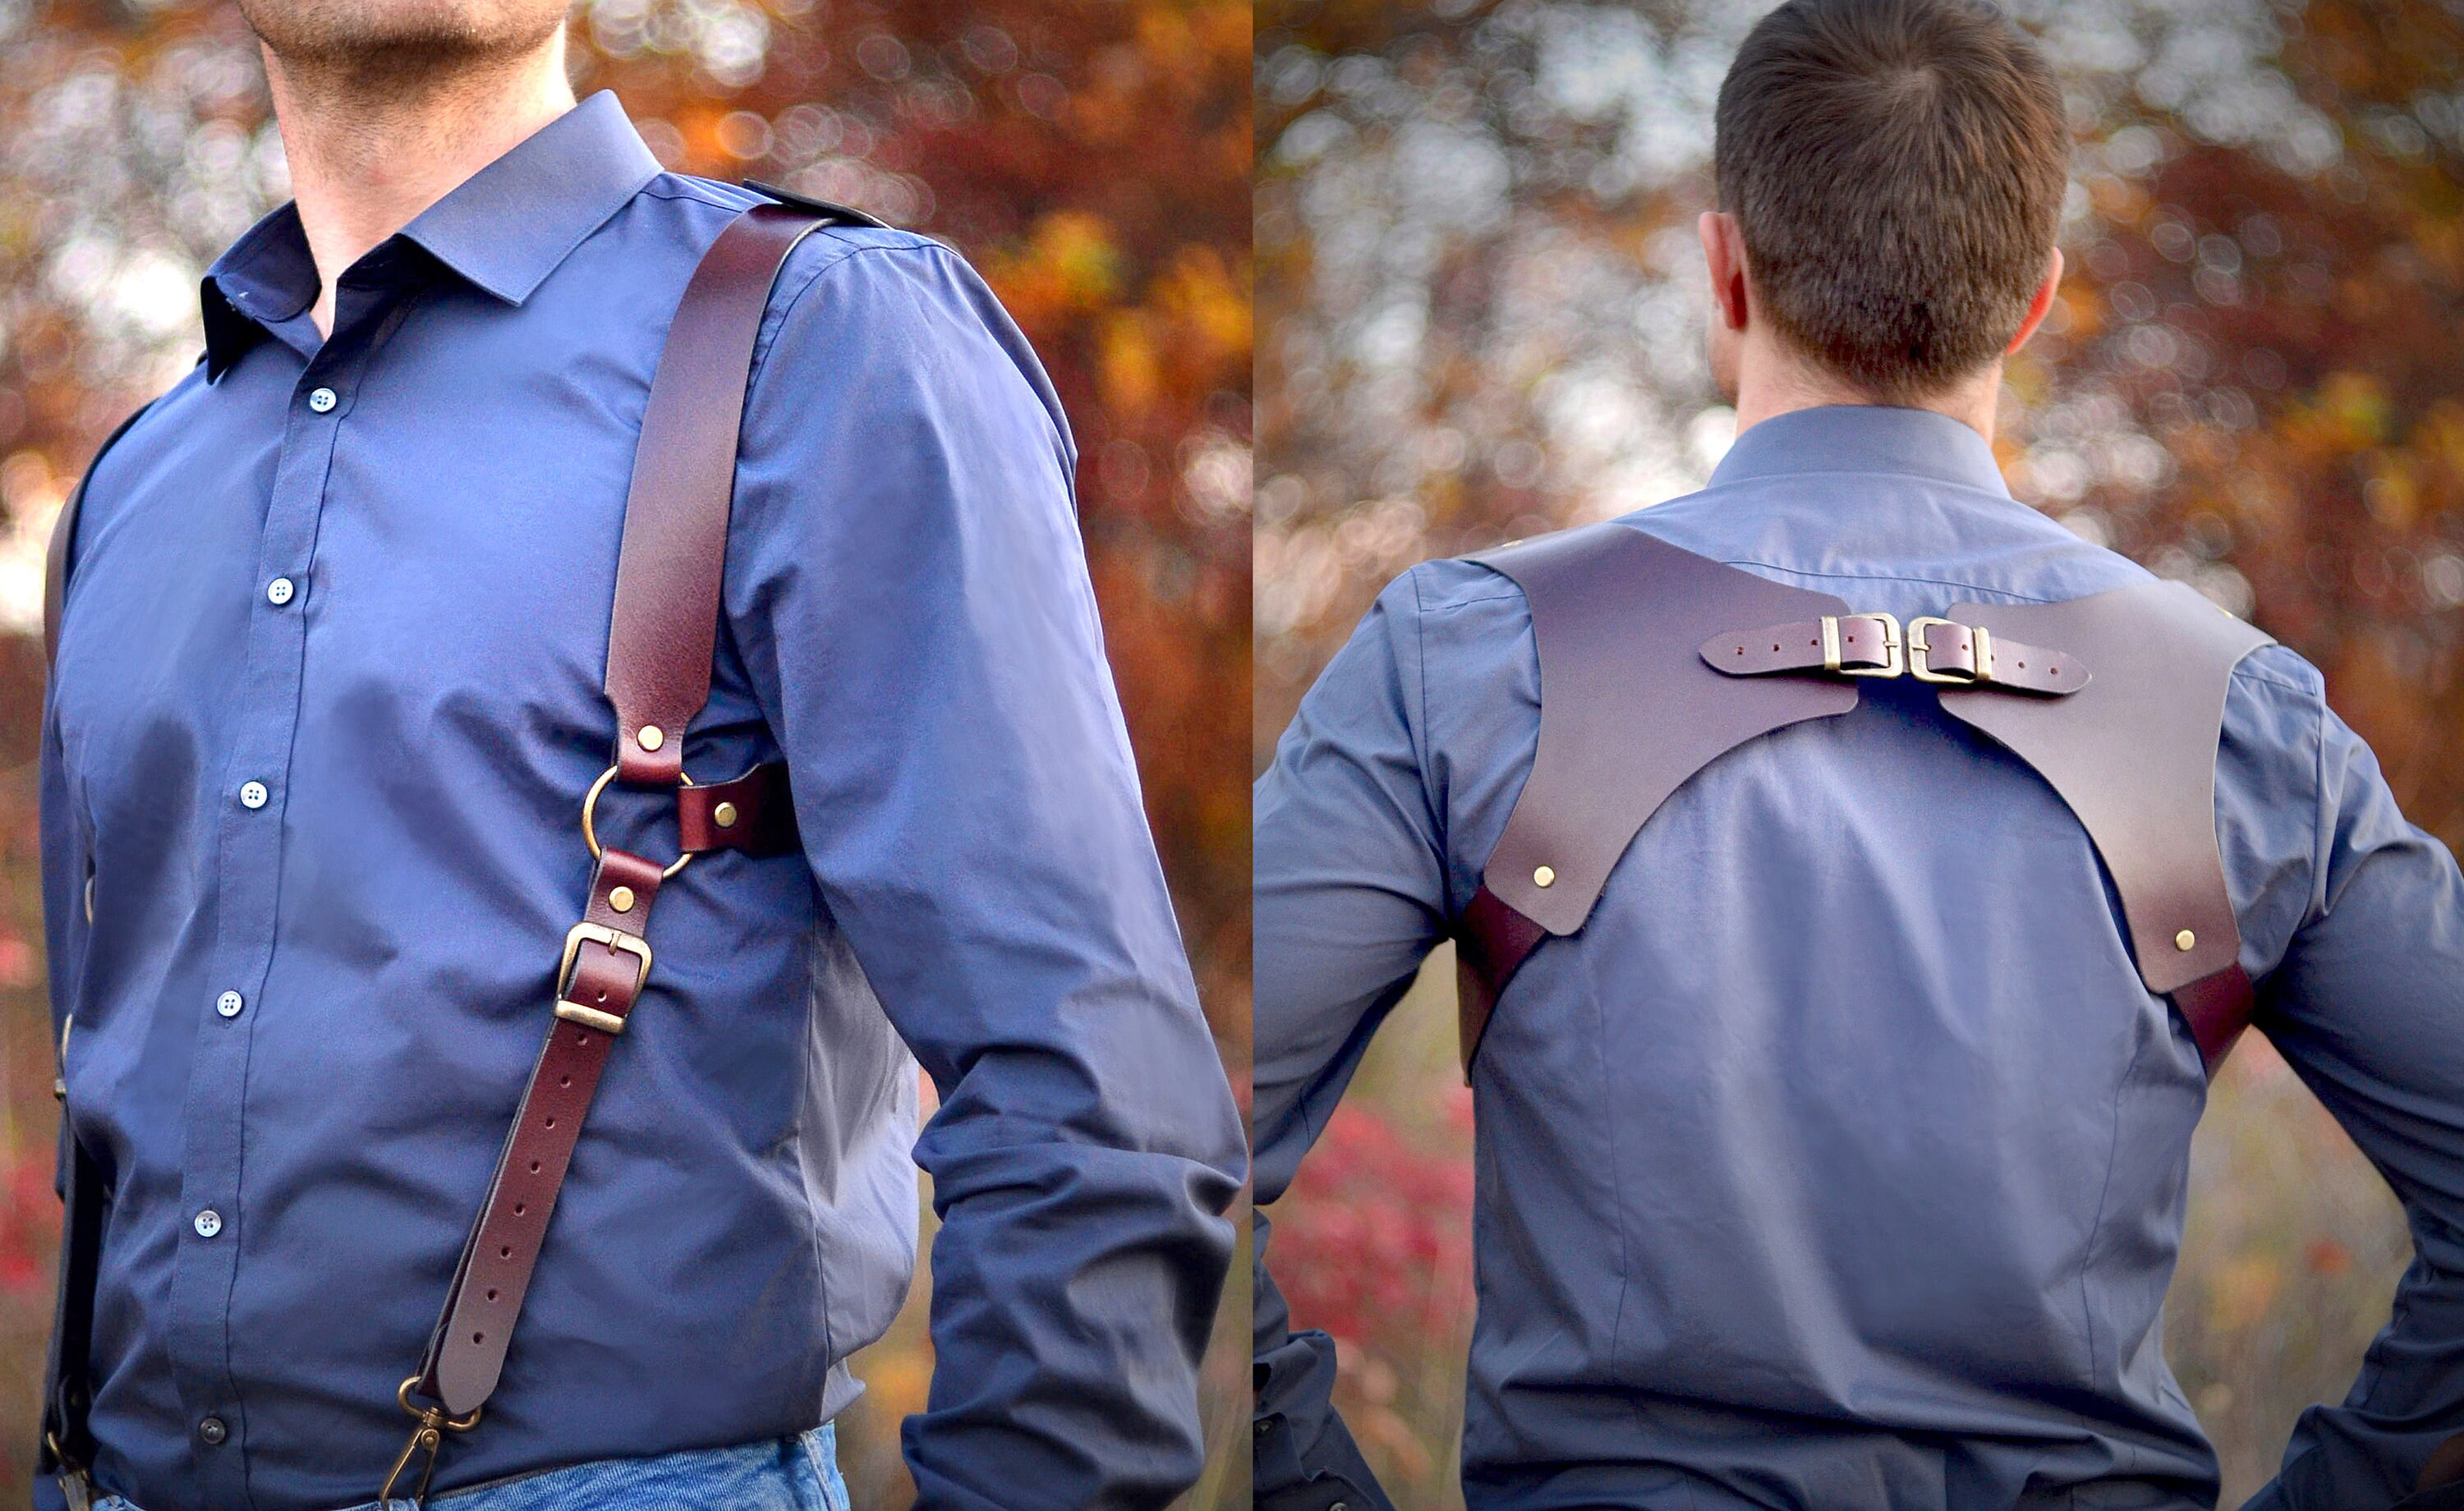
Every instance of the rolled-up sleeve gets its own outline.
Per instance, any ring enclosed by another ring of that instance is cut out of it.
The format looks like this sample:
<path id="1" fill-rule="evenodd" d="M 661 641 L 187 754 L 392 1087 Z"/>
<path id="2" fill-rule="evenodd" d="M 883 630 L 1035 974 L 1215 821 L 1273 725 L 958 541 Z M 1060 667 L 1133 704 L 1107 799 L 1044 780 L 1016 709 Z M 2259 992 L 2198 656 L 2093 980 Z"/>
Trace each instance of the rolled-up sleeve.
<path id="1" fill-rule="evenodd" d="M 2464 878 L 2445 845 L 2406 821 L 2367 746 L 2321 705 L 2317 710 L 2318 852 L 2307 912 L 2279 964 L 2261 983 L 2259 1025 L 2389 1182 L 2405 1210 L 2417 1253 L 2396 1295 L 2391 1323 L 2373 1343 L 2343 1404 L 2310 1408 L 2297 1425 L 2278 1478 L 2250 1504 L 2267 1511 L 2344 1511 L 2391 1505 L 2406 1495 L 2433 1449 L 2464 1429 Z"/>
<path id="2" fill-rule="evenodd" d="M 1253 1129 L 1257 1201 L 1263 1207 L 1283 1195 L 1353 1074 L 1372 1037 L 1446 931 L 1446 875 L 1440 819 L 1423 778 L 1420 643 L 1416 576 L 1393 583 L 1308 694 L 1255 791 L 1254 889 L 1257 998 Z M 1294 1330 L 1265 1260 L 1267 1223 L 1255 1219 L 1259 1257 L 1253 1320 L 1258 1505 L 1279 1511 L 1388 1504 L 1330 1400 L 1336 1370 L 1333 1341 L 1323 1331 Z"/>
<path id="3" fill-rule="evenodd" d="M 1204 1022 L 1152 841 L 1104 647 L 1070 493 L 1074 455 L 1058 404 L 1025 341 L 978 277 L 945 248 L 887 232 L 819 232 L 798 251 L 776 290 L 747 410 L 728 564 L 726 620 L 791 768 L 802 842 L 822 896 L 894 1024 L 940 1090 L 941 1106 L 916 1146 L 943 1223 L 932 1248 L 935 1373 L 927 1409 L 903 1429 L 920 1507 L 1159 1507 L 1201 1471 L 1197 1375 L 1234 1241 L 1224 1215 L 1243 1176 L 1239 1117 Z"/>

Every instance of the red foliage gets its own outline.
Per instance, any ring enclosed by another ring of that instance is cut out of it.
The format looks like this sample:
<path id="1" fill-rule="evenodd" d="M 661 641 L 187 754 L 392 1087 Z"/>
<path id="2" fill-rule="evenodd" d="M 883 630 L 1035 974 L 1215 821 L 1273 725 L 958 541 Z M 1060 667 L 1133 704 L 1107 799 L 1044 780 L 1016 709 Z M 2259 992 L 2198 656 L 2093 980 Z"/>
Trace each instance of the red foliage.
<path id="1" fill-rule="evenodd" d="M 1338 1107 L 1279 1210 L 1271 1259 L 1297 1320 L 1375 1351 L 1410 1355 L 1465 1332 L 1470 1290 L 1473 1174 L 1469 1160 L 1410 1144 L 1375 1112 L 1350 1102 Z"/>

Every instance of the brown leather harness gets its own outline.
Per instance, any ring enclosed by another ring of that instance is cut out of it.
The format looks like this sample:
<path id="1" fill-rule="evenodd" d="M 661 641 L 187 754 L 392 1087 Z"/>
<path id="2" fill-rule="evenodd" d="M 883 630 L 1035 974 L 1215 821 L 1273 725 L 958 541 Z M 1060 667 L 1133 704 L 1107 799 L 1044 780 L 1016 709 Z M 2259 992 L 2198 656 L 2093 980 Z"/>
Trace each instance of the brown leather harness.
<path id="1" fill-rule="evenodd" d="M 1461 1047 L 1466 1077 L 1501 994 L 1542 942 L 1582 929 L 1614 867 L 1651 816 L 1685 780 L 1732 748 L 1793 723 L 1850 712 L 1861 678 L 1910 675 L 1940 686 L 1943 708 L 2008 747 L 2051 783 L 2089 833 L 2120 897 L 2143 981 L 2182 1012 L 2211 1071 L 2248 1023 L 2254 1004 L 2214 829 L 2214 764 L 2230 676 L 2241 658 L 2272 640 L 2177 582 L 2151 581 L 2059 603 L 1966 604 L 1907 624 L 1692 554 L 1626 525 L 1607 524 L 1563 532 L 1471 558 L 1517 582 L 1529 606 L 1544 692 L 1532 770 L 1457 929 Z"/>
<path id="2" fill-rule="evenodd" d="M 862 212 L 754 186 L 781 202 L 741 211 L 708 249 L 686 288 L 653 377 L 626 506 L 605 686 L 618 717 L 614 760 L 582 799 L 581 831 L 595 862 L 583 919 L 567 932 L 554 980 L 552 1023 L 417 1371 L 403 1382 L 396 1398 L 416 1423 L 376 1498 L 384 1502 L 418 1461 L 413 1501 L 424 1500 L 445 1433 L 473 1428 L 494 1390 L 587 1110 L 613 1042 L 638 1001 L 652 968 L 647 923 L 659 889 L 697 854 L 723 848 L 768 856 L 794 850 L 798 837 L 784 761 L 766 762 L 724 783 L 695 784 L 683 769 L 685 732 L 709 696 L 740 422 L 757 338 L 778 271 L 803 235 L 825 224 L 879 225 Z M 72 1165 L 41 1470 L 57 1476 L 74 1511 L 90 1500 L 89 1351 L 103 1182 L 90 1156 L 76 1143 L 63 1108 L 62 1140 Z M 594 815 L 602 792 L 613 782 L 673 793 L 680 852 L 666 865 L 599 842 Z M 46 604 L 46 650 L 55 654 L 80 483 L 54 532 Z"/>

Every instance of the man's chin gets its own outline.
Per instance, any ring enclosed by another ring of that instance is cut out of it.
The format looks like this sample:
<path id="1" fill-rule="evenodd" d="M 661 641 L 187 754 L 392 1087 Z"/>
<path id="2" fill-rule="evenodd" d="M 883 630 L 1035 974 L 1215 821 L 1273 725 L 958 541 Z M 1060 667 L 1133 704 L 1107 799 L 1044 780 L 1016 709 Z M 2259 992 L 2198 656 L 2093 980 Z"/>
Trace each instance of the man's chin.
<path id="1" fill-rule="evenodd" d="M 450 59 L 526 52 L 544 42 L 563 17 L 563 7 L 546 12 L 536 2 L 506 4 L 490 0 L 243 0 L 240 9 L 253 32 L 277 58 L 295 62 L 359 68 L 380 73 Z"/>

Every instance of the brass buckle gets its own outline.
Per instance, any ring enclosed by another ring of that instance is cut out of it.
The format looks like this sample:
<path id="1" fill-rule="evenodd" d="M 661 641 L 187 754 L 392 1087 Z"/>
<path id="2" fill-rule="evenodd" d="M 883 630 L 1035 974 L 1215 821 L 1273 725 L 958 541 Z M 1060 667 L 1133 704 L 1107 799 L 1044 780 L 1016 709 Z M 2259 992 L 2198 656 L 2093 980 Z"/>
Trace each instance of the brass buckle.
<path id="1" fill-rule="evenodd" d="M 581 821 L 583 840 L 594 862 L 600 859 L 603 849 L 595 831 L 595 806 L 604 791 L 619 773 L 621 767 L 612 765 L 600 775 L 588 790 L 582 807 Z M 691 861 L 696 852 L 685 851 L 662 870 L 662 880 L 673 879 Z M 694 785 L 691 777 L 679 772 L 679 780 L 684 787 Z"/>
<path id="2" fill-rule="evenodd" d="M 568 931 L 557 978 L 555 1015 L 615 1036 L 624 1032 L 625 1020 L 617 1016 L 563 999 L 570 983 L 579 948 L 585 940 L 637 956 L 636 996 L 641 992 L 651 970 L 652 954 L 647 941 L 636 935 L 584 920 Z"/>
<path id="3" fill-rule="evenodd" d="M 1823 669 L 1832 673 L 1853 677 L 1896 678 L 1903 672 L 1904 665 L 1901 625 L 1895 616 L 1884 612 L 1861 612 L 1845 616 L 1824 615 L 1819 620 L 1824 656 Z M 1842 617 L 1877 621 L 1881 624 L 1884 637 L 1885 664 L 1879 668 L 1851 668 L 1843 665 L 1839 622 Z"/>
<path id="4" fill-rule="evenodd" d="M 1934 616 L 1924 616 L 1910 620 L 1906 626 L 1906 658 L 1909 673 L 1918 680 L 1929 683 L 1965 686 L 1991 680 L 1993 668 L 1993 649 L 1991 634 L 1986 628 Z M 1972 673 L 1935 671 L 1929 665 L 1929 629 L 1937 625 L 1954 625 L 1970 631 L 1975 669 Z"/>

